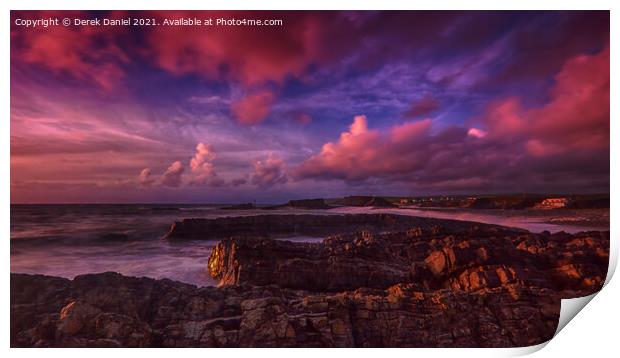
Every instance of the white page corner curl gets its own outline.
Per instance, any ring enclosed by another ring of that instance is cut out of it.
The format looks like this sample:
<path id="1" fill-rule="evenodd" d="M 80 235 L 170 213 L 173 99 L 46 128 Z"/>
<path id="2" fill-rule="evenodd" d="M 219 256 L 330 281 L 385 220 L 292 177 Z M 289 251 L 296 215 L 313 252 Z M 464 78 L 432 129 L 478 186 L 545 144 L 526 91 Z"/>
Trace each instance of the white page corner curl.
<path id="1" fill-rule="evenodd" d="M 566 299 L 561 299 L 561 306 L 559 320 L 557 328 L 554 337 L 585 307 L 600 291 L 599 291 L 590 295 L 576 298 Z"/>
<path id="2" fill-rule="evenodd" d="M 575 298 L 561 300 L 561 306 L 558 324 L 557 328 L 552 338 L 549 340 L 540 344 L 531 346 L 508 349 L 505 355 L 510 357 L 523 356 L 534 353 L 544 348 L 577 314 L 601 291 L 599 291 L 591 295 Z"/>
<path id="3" fill-rule="evenodd" d="M 608 270 L 602 289 L 590 295 L 586 296 L 568 299 L 561 299 L 561 307 L 559 321 L 554 337 L 597 295 L 599 294 L 610 281 L 614 273 L 617 266 L 618 257 L 618 253 L 616 249 L 616 243 L 612 242 L 615 240 L 610 240 L 610 252 Z"/>

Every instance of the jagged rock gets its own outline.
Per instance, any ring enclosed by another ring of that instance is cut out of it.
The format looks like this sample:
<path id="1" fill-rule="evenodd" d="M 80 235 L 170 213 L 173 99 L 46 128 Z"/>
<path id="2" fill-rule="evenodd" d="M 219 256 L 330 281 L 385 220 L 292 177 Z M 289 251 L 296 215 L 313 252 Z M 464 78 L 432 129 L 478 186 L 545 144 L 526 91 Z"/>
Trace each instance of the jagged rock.
<path id="1" fill-rule="evenodd" d="M 363 287 L 384 289 L 398 283 L 409 283 L 432 289 L 452 288 L 470 291 L 487 287 L 499 287 L 504 282 L 517 282 L 552 289 L 588 289 L 599 285 L 604 281 L 608 259 L 608 233 L 588 232 L 572 235 L 561 233 L 552 235 L 525 233 L 492 227 L 478 229 L 475 233 L 464 231 L 446 235 L 440 231 L 419 236 L 416 230 L 383 234 L 364 232 L 329 237 L 321 243 L 300 243 L 260 238 L 239 237 L 222 240 L 213 250 L 208 262 L 209 273 L 222 285 L 250 284 L 255 285 L 276 285 L 280 287 L 318 291 L 342 291 Z"/>
<path id="2" fill-rule="evenodd" d="M 381 288 L 395 283 L 409 281 L 410 269 L 364 257 L 359 258 L 348 255 L 333 255 L 328 246 L 321 244 L 293 244 L 287 241 L 253 238 L 236 238 L 224 240 L 214 248 L 208 262 L 209 273 L 222 284 L 231 284 L 248 283 L 258 285 L 276 284 L 282 287 L 320 291 L 331 291 L 353 289 L 360 287 L 374 287 Z"/>

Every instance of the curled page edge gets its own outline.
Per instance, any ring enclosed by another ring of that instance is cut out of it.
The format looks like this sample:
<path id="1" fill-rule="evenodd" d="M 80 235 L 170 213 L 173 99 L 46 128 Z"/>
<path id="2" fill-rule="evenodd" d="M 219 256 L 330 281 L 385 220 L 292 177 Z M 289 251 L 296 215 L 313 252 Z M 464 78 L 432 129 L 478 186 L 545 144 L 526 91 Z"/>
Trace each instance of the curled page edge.
<path id="1" fill-rule="evenodd" d="M 590 295 L 581 297 L 561 300 L 561 307 L 558 325 L 554 337 L 594 298 L 598 294 L 607 286 L 614 274 L 617 266 L 618 254 L 618 250 L 617 241 L 610 236 L 609 263 L 606 279 L 601 290 Z M 542 346 L 546 345 L 546 343 Z"/>
<path id="2" fill-rule="evenodd" d="M 561 300 L 561 307 L 558 325 L 553 337 L 549 340 L 540 344 L 531 346 L 506 349 L 501 355 L 508 357 L 525 356 L 536 352 L 544 348 L 586 305 L 601 291 L 599 291 L 591 295 L 582 297 Z"/>
<path id="3" fill-rule="evenodd" d="M 605 282 L 603 288 L 609 283 L 615 272 L 617 266 L 618 258 L 618 247 L 617 236 L 615 236 L 616 240 L 611 234 L 609 239 L 610 243 L 609 254 L 609 262 L 607 274 Z M 610 228 L 610 232 L 616 232 L 614 225 L 612 220 Z"/>
<path id="4" fill-rule="evenodd" d="M 610 281 L 614 273 L 617 266 L 618 254 L 617 242 L 610 236 L 610 240 L 609 261 L 606 279 L 601 290 L 590 295 L 582 297 L 561 300 L 561 307 L 558 325 L 554 337 L 590 302 L 597 294 L 601 292 Z"/>
<path id="5" fill-rule="evenodd" d="M 542 349 L 565 327 L 595 296 L 599 294 L 610 281 L 614 274 L 617 266 L 618 258 L 618 242 L 610 235 L 609 265 L 605 281 L 601 290 L 590 295 L 581 297 L 561 300 L 561 306 L 557 329 L 552 338 L 546 342 L 532 346 L 515 348 L 511 348 L 506 351 L 504 356 L 521 356 L 534 353 Z"/>
<path id="6" fill-rule="evenodd" d="M 554 337 L 585 307 L 600 291 L 599 291 L 590 295 L 576 298 L 566 299 L 561 299 L 561 307 L 559 320 L 557 328 Z"/>
<path id="7" fill-rule="evenodd" d="M 544 342 L 536 345 L 524 347 L 512 348 L 508 348 L 505 353 L 504 356 L 511 357 L 523 356 L 531 354 L 536 352 L 544 348 L 550 341 L 551 340 Z"/>

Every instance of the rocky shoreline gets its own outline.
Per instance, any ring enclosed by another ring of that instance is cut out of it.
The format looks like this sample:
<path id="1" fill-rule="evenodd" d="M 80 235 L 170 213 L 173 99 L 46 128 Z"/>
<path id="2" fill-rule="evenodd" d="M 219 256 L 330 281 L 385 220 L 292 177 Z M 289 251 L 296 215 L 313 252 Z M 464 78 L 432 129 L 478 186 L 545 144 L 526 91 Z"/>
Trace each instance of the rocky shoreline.
<path id="1" fill-rule="evenodd" d="M 234 233 L 246 228 L 233 217 L 215 224 L 218 219 L 179 229 L 169 239 L 192 237 L 211 237 L 215 233 L 224 237 L 205 260 L 206 268 L 218 282 L 218 287 L 198 287 L 165 279 L 127 277 L 114 273 L 83 275 L 72 280 L 40 275 L 11 274 L 11 347 L 477 347 L 512 347 L 539 344 L 551 338 L 557 326 L 561 299 L 584 296 L 600 290 L 606 276 L 609 254 L 609 232 L 539 234 L 491 225 L 425 218 L 409 218 L 378 214 L 366 216 L 366 227 L 359 227 L 356 214 L 338 218 L 331 226 L 349 230 L 345 233 L 333 233 L 321 243 L 297 243 L 264 237 L 263 233 L 278 234 L 302 225 L 319 225 L 324 216 L 277 216 L 281 226 L 267 218 L 252 219 L 254 229 L 240 236 Z"/>
<path id="2" fill-rule="evenodd" d="M 321 236 L 326 237 L 332 235 L 346 234 L 359 231 L 365 231 L 373 233 L 406 231 L 412 228 L 424 227 L 428 230 L 442 230 L 448 232 L 474 231 L 483 228 L 500 227 L 495 225 L 453 220 L 427 218 L 390 214 L 358 214 L 336 215 L 288 214 L 276 214 L 274 215 L 259 215 L 220 217 L 214 219 L 194 218 L 186 219 L 173 223 L 165 238 L 172 240 L 211 240 L 222 239 L 237 236 L 273 238 L 299 236 Z M 511 229 L 515 232 L 524 230 Z"/>

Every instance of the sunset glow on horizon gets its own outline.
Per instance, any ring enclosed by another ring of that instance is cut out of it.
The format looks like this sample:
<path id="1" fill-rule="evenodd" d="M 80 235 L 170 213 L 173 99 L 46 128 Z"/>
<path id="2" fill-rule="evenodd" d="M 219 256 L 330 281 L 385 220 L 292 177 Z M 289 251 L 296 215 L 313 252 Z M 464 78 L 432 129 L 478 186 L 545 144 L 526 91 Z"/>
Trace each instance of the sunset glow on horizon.
<path id="1" fill-rule="evenodd" d="M 95 12 L 11 11 L 11 203 L 249 202 L 275 203 L 291 199 L 353 195 L 414 195 L 492 193 L 609 193 L 610 123 L 609 11 L 478 12 L 375 11 L 234 11 L 129 11 Z M 112 18 L 143 17 L 158 20 L 186 17 L 283 19 L 282 26 L 161 27 L 79 26 L 24 27 L 16 25 L 16 19 L 51 17 Z"/>

